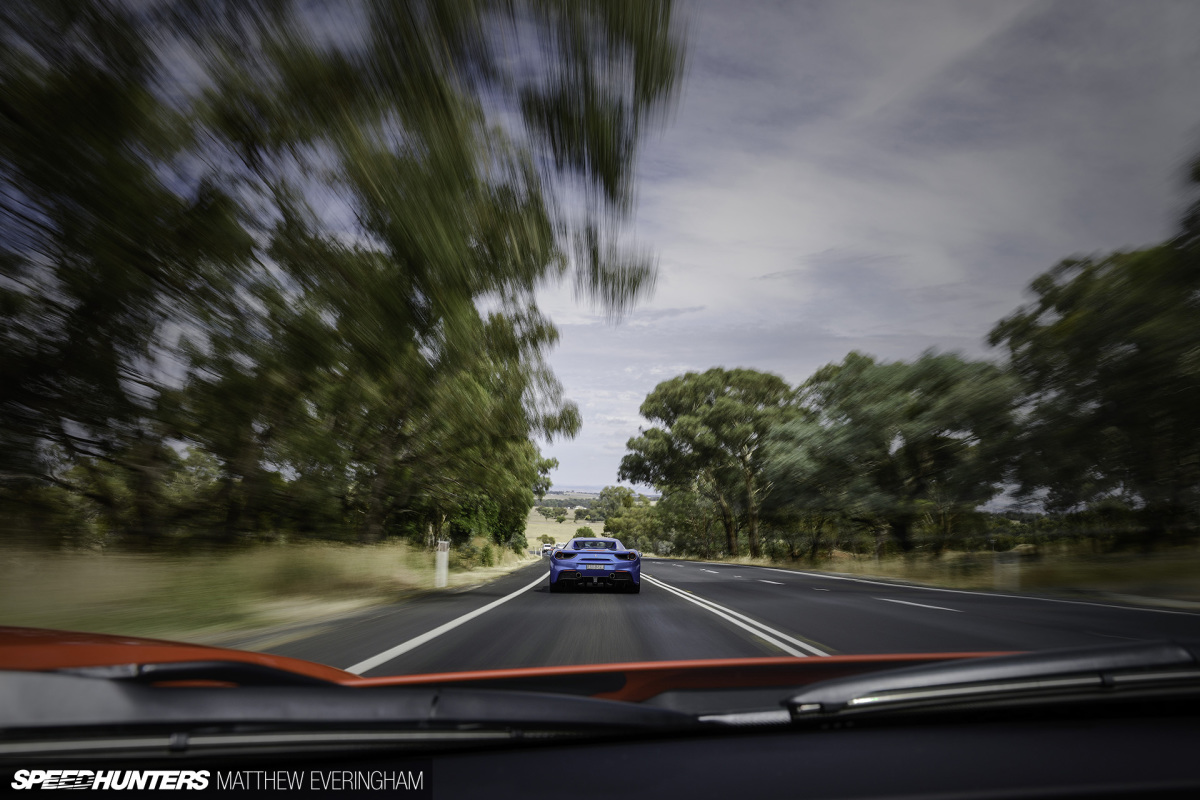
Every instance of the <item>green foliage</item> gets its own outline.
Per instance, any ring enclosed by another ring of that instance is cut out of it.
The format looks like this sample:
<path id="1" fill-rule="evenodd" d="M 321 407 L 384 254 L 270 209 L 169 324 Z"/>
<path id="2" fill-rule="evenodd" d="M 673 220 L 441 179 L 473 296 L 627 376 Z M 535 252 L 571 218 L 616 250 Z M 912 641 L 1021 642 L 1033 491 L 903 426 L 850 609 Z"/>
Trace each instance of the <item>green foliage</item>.
<path id="1" fill-rule="evenodd" d="M 626 547 L 665 554 L 669 550 L 668 543 L 663 539 L 661 520 L 654 507 L 645 496 L 639 496 L 637 502 L 624 506 L 605 520 L 604 530 L 606 534 L 619 539 Z"/>
<path id="2" fill-rule="evenodd" d="M 593 528 L 582 526 L 577 528 L 574 535 L 576 537 L 589 537 L 594 536 Z M 553 544 L 553 540 L 551 543 Z"/>
<path id="3" fill-rule="evenodd" d="M 1034 301 L 1000 322 L 991 332 L 991 342 L 1007 346 L 1015 373 L 1023 380 L 1026 413 L 1014 475 L 1024 496 L 1044 495 L 1048 510 L 1070 512 L 1111 497 L 1140 510 L 1146 527 L 1155 538 L 1170 529 L 1180 529 L 1200 506 L 1200 416 L 1196 400 L 1200 392 L 1200 254 L 1184 237 L 1159 247 L 1097 259 L 1067 260 L 1033 282 Z"/>
<path id="4" fill-rule="evenodd" d="M 821 368 L 800 388 L 800 402 L 809 413 L 773 431 L 769 475 L 783 487 L 776 497 L 777 504 L 790 511 L 840 515 L 861 523 L 886 525 L 903 550 L 912 548 L 911 527 L 925 514 L 948 532 L 955 518 L 995 496 L 1003 474 L 1005 449 L 1012 434 L 1017 384 L 1001 367 L 985 362 L 971 362 L 952 354 L 926 353 L 913 363 L 878 363 L 868 356 L 852 352 L 843 362 Z"/>
<path id="5" fill-rule="evenodd" d="M 544 359 L 558 333 L 536 306 L 536 289 L 571 274 L 582 296 L 613 316 L 624 312 L 654 281 L 653 258 L 618 242 L 632 208 L 632 175 L 638 144 L 676 95 L 683 53 L 670 3 L 384 2 L 322 8 L 299 2 L 134 3 L 42 0 L 0 10 L 0 375 L 0 507 L 16 528 L 57 540 L 162 547 L 197 538 L 230 544 L 302 535 L 369 542 L 395 535 L 426 543 L 443 533 L 517 547 L 528 511 L 547 490 L 555 460 L 541 457 L 534 439 L 574 436 L 581 420 Z"/>
<path id="6" fill-rule="evenodd" d="M 751 557 L 760 557 L 758 526 L 762 503 L 771 495 L 772 484 L 763 477 L 768 432 L 800 414 L 790 386 L 778 376 L 747 369 L 727 370 L 715 368 L 701 374 L 691 373 L 661 383 L 649 394 L 640 409 L 642 416 L 662 426 L 641 430 L 641 435 L 627 442 L 628 454 L 623 458 L 618 477 L 664 490 L 701 492 L 720 508 L 726 533 L 726 549 L 732 555 L 738 554 L 737 529 L 734 504 L 741 504 Z"/>
<path id="7" fill-rule="evenodd" d="M 630 488 L 618 486 L 609 486 L 603 488 L 597 501 L 593 503 L 592 508 L 599 520 L 606 520 L 609 516 L 613 516 L 630 507 L 634 504 L 635 494 Z"/>

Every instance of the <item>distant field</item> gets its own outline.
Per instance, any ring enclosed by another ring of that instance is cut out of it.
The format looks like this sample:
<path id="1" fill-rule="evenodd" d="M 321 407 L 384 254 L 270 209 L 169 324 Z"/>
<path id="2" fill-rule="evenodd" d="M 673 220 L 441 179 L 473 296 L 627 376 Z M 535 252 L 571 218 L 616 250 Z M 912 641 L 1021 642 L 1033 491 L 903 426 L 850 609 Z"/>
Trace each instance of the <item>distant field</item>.
<path id="1" fill-rule="evenodd" d="M 573 512 L 568 511 L 568 519 L 560 524 L 551 519 L 547 519 L 532 509 L 527 518 L 525 535 L 530 547 L 535 549 L 541 546 L 538 537 L 547 534 L 554 537 L 557 543 L 565 543 L 573 537 L 577 528 L 586 526 L 592 529 L 597 536 L 603 533 L 603 522 L 575 522 L 571 519 Z"/>
<path id="2" fill-rule="evenodd" d="M 545 499 L 550 500 L 577 499 L 586 500 L 599 498 L 599 493 L 594 493 L 579 491 L 573 491 L 567 490 L 559 491 L 551 490 L 545 494 Z"/>

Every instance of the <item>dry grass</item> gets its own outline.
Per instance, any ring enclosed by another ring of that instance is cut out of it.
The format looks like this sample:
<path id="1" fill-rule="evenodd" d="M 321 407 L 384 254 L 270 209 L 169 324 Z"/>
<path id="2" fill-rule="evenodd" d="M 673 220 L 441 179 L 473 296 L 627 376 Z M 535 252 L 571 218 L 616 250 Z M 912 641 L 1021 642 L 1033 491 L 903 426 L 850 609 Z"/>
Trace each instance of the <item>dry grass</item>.
<path id="1" fill-rule="evenodd" d="M 186 639 L 202 638 L 217 633 L 326 618 L 433 588 L 434 554 L 394 542 L 368 547 L 325 544 L 266 546 L 224 555 L 174 557 L 112 553 L 52 553 L 0 549 L 0 624 Z M 451 571 L 450 587 L 478 583 L 528 563 L 532 558 L 503 551 L 496 567 Z"/>

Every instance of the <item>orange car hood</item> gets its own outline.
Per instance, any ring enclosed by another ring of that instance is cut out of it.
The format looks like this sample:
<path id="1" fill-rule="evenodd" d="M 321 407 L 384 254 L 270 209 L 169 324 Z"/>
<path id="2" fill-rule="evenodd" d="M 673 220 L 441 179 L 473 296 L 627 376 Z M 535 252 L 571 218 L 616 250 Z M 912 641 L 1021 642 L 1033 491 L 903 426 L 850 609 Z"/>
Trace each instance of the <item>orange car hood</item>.
<path id="1" fill-rule="evenodd" d="M 667 690 L 736 688 L 762 686 L 796 686 L 857 674 L 955 659 L 1002 655 L 994 652 L 860 655 L 800 658 L 790 657 L 688 660 L 543 667 L 363 678 L 339 669 L 294 658 L 192 644 L 125 636 L 0 626 L 0 669 L 41 671 L 71 668 L 133 664 L 228 661 L 246 662 L 287 671 L 351 687 L 423 685 L 453 685 L 516 690 L 547 691 L 639 702 Z"/>

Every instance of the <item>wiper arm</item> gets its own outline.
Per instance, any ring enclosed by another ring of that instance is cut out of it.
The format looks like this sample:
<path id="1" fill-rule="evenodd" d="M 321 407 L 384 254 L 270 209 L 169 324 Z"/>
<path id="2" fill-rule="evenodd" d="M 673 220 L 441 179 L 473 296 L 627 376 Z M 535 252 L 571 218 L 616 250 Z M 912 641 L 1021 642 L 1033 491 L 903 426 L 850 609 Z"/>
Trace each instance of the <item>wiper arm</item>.
<path id="1" fill-rule="evenodd" d="M 861 711 L 948 705 L 961 702 L 1118 689 L 1182 682 L 1200 682 L 1200 643 L 1167 641 L 1027 653 L 1018 655 L 956 661 L 826 681 L 809 687 L 784 702 L 792 720 L 801 721 Z"/>

